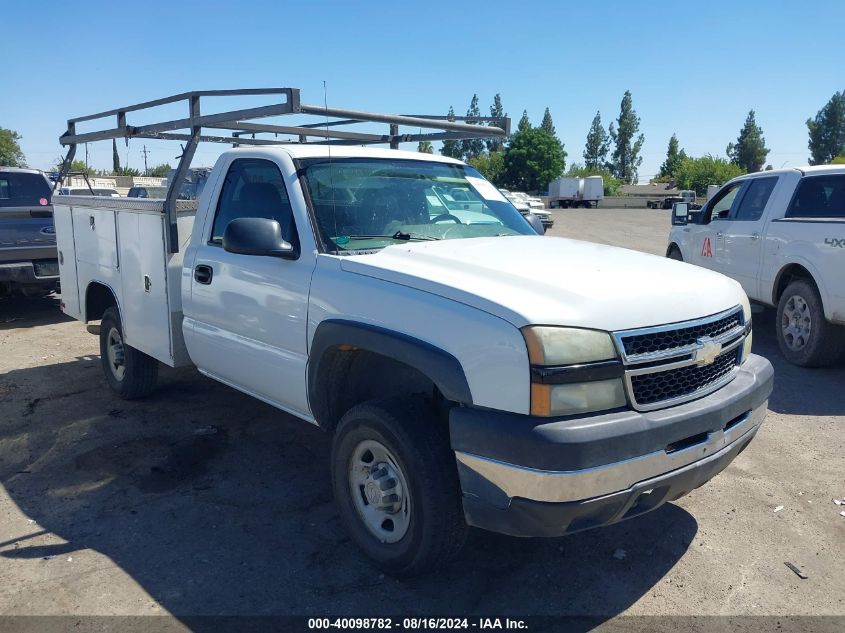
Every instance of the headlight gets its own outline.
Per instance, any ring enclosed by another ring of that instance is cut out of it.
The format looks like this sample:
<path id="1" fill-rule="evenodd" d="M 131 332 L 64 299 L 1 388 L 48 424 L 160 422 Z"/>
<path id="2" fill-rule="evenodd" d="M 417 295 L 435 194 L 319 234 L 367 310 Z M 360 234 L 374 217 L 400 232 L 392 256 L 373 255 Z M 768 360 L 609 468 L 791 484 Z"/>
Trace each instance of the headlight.
<path id="1" fill-rule="evenodd" d="M 566 384 L 541 384 L 533 383 L 531 391 L 531 414 L 537 416 L 561 416 L 600 411 L 626 406 L 626 399 L 622 378 L 614 378 L 607 380 Z"/>
<path id="2" fill-rule="evenodd" d="M 543 326 L 533 326 L 522 329 L 532 367 L 531 403 L 530 408 L 532 415 L 545 417 L 571 415 L 599 411 L 621 407 L 627 404 L 622 376 L 624 369 L 608 332 L 584 329 Z"/>
<path id="3" fill-rule="evenodd" d="M 531 364 L 544 366 L 580 364 L 615 359 L 617 354 L 610 335 L 606 332 L 585 329 L 539 326 L 522 328 Z"/>

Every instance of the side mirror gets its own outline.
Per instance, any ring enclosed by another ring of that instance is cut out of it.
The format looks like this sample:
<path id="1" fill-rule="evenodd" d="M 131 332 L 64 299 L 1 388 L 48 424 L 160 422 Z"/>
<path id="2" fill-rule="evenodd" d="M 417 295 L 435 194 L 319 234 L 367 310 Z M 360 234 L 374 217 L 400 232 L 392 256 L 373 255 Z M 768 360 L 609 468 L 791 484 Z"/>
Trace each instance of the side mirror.
<path id="1" fill-rule="evenodd" d="M 222 243 L 224 250 L 232 253 L 257 256 L 277 257 L 287 259 L 296 259 L 296 254 L 293 246 L 282 238 L 281 227 L 278 221 L 264 218 L 238 218 L 230 221 L 224 232 Z"/>
<path id="2" fill-rule="evenodd" d="M 677 202 L 672 204 L 672 225 L 685 225 L 688 223 L 689 209 L 689 204 L 685 202 Z"/>
<path id="3" fill-rule="evenodd" d="M 528 222 L 538 235 L 545 235 L 545 228 L 542 222 L 538 216 L 532 213 L 529 213 L 524 216 Z"/>

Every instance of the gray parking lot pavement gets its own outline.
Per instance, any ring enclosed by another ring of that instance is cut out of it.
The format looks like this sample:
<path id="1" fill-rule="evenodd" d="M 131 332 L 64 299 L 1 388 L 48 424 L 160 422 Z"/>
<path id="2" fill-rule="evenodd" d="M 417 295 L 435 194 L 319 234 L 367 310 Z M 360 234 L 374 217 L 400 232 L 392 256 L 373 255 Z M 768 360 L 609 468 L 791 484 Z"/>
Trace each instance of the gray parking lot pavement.
<path id="1" fill-rule="evenodd" d="M 767 421 L 752 444 L 725 472 L 687 497 L 651 513 L 614 526 L 558 539 L 515 539 L 474 529 L 458 561 L 433 575 L 400 581 L 377 572 L 355 549 L 342 529 L 330 495 L 328 439 L 321 431 L 190 370 L 163 370 L 158 391 L 145 401 L 124 402 L 109 391 L 100 370 L 97 338 L 59 312 L 56 299 L 0 301 L 0 614 L 251 614 L 370 615 L 453 614 L 592 615 L 609 619 L 624 614 L 674 615 L 845 614 L 845 518 L 832 500 L 845 496 L 843 461 L 845 450 L 845 369 L 806 370 L 786 364 L 777 351 L 771 312 L 755 315 L 754 351 L 771 359 L 777 373 Z M 668 232 L 668 211 L 594 209 L 557 211 L 551 233 L 663 254 Z M 802 579 L 784 563 L 794 563 L 808 578 Z"/>

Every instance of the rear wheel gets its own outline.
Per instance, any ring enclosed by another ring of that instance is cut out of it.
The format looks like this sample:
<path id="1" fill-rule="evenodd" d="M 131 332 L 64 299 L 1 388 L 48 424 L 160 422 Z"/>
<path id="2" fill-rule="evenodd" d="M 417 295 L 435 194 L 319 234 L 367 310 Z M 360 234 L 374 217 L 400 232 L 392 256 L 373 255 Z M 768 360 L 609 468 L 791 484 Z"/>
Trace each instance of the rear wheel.
<path id="1" fill-rule="evenodd" d="M 842 354 L 845 347 L 845 334 L 842 329 L 828 322 L 825 318 L 821 299 L 817 289 L 810 280 L 800 279 L 789 284 L 781 296 L 777 307 L 776 334 L 781 351 L 789 362 L 799 366 L 816 367 L 829 365 L 837 361 Z"/>
<path id="2" fill-rule="evenodd" d="M 335 434 L 332 450 L 332 482 L 341 520 L 356 545 L 379 567 L 388 572 L 399 575 L 417 574 L 456 556 L 464 543 L 468 529 L 464 520 L 456 466 L 445 429 L 419 398 L 398 398 L 371 401 L 352 408 L 342 419 Z"/>
<path id="3" fill-rule="evenodd" d="M 126 344 L 123 339 L 122 325 L 119 312 L 115 306 L 107 309 L 103 315 L 100 327 L 100 339 L 101 361 L 106 379 L 110 386 L 121 398 L 128 399 L 141 398 L 150 394 L 155 388 L 158 371 L 158 361 Z"/>

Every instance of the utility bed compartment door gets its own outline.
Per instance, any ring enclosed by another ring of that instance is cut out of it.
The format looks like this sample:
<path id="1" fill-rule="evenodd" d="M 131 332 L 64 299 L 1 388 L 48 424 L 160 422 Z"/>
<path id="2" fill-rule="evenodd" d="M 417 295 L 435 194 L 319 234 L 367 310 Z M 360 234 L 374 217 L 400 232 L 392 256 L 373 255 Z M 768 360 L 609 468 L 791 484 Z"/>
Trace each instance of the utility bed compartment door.
<path id="1" fill-rule="evenodd" d="M 171 323 L 166 280 L 164 232 L 164 221 L 161 215 L 118 211 L 116 215 L 120 242 L 120 282 L 122 286 L 122 317 L 125 341 L 129 345 L 153 357 L 165 362 L 172 361 L 171 336 Z"/>
<path id="2" fill-rule="evenodd" d="M 78 261 L 84 263 L 107 268 L 118 268 L 119 262 L 116 241 L 115 212 L 110 209 L 84 208 L 76 207 L 72 209 L 74 236 Z"/>
<path id="3" fill-rule="evenodd" d="M 61 299 L 64 305 L 64 312 L 75 319 L 82 319 L 78 284 L 77 267 L 72 217 L 70 207 L 55 206 L 53 219 L 56 232 L 61 289 Z"/>

